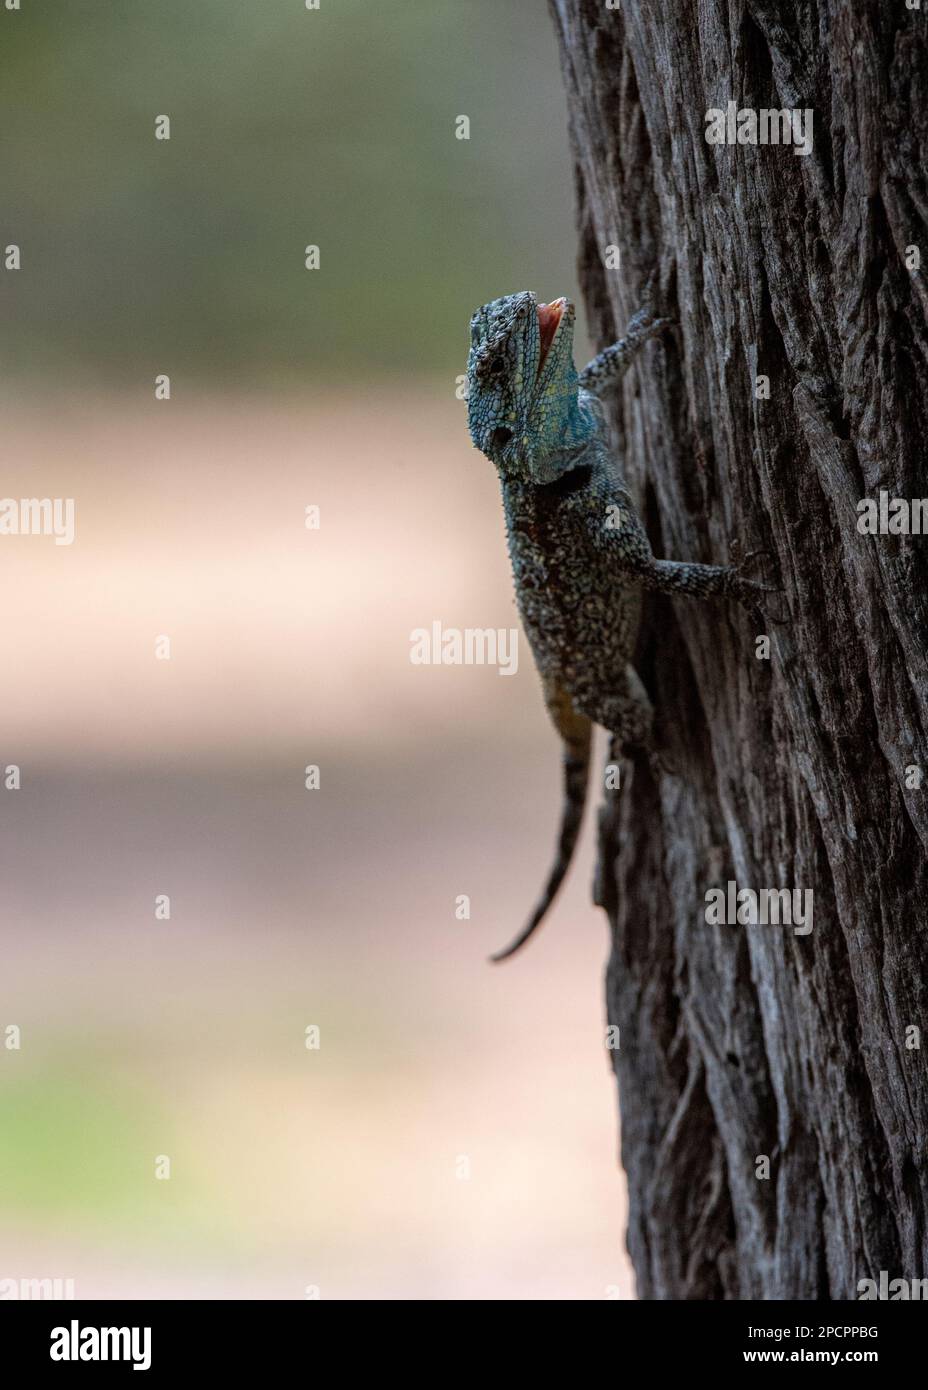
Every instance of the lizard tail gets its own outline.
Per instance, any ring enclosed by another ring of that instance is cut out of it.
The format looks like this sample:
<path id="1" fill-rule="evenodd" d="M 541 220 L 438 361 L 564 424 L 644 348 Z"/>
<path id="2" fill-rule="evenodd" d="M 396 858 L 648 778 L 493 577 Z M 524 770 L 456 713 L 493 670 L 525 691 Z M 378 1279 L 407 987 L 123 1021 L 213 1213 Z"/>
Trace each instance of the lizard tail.
<path id="1" fill-rule="evenodd" d="M 555 861 L 542 895 L 527 924 L 515 939 L 504 949 L 490 957 L 492 962 L 499 962 L 515 954 L 529 939 L 545 917 L 567 873 L 579 835 L 588 786 L 592 731 L 592 723 L 588 718 L 575 712 L 570 698 L 562 688 L 552 682 L 545 692 L 548 709 L 563 740 L 564 802 Z"/>

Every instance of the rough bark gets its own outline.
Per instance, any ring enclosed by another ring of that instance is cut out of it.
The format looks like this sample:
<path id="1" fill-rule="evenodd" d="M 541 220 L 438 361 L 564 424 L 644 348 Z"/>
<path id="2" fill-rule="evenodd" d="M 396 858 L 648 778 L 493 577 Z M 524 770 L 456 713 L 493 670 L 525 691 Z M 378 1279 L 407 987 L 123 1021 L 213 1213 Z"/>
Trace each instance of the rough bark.
<path id="1" fill-rule="evenodd" d="M 906 768 L 928 769 L 927 537 L 858 534 L 856 502 L 882 490 L 907 500 L 928 494 L 923 461 L 928 430 L 928 296 L 923 275 L 906 267 L 907 246 L 928 257 L 928 18 L 899 0 L 689 0 L 687 4 L 629 0 L 613 12 L 600 0 L 550 0 L 562 54 L 577 170 L 582 282 L 597 346 L 613 341 L 638 303 L 651 266 L 660 267 L 660 307 L 679 319 L 675 337 L 650 347 L 613 402 L 617 439 L 659 556 L 724 563 L 734 537 L 748 550 L 768 548 L 767 572 L 783 585 L 769 662 L 755 657 L 756 623 L 726 605 L 650 602 L 642 630 L 639 668 L 659 713 L 659 734 L 673 769 L 658 779 L 639 761 L 614 810 L 601 814 L 599 892 L 614 932 L 607 984 L 609 1022 L 617 1024 L 622 1153 L 630 1190 L 629 1245 L 642 1298 L 857 1298 L 860 1278 L 927 1276 L 928 991 L 926 987 L 928 790 L 906 787 Z M 705 113 L 732 100 L 741 108 L 813 108 L 814 151 L 805 159 L 788 148 L 708 145 Z M 814 889 L 814 929 L 804 937 L 783 926 L 707 925 L 704 894 L 731 879 L 740 887 Z M 605 269 L 604 248 L 622 247 L 622 271 Z M 770 376 L 771 400 L 755 399 L 756 375 Z M 756 1177 L 758 1155 L 771 1158 L 770 1180 Z"/>

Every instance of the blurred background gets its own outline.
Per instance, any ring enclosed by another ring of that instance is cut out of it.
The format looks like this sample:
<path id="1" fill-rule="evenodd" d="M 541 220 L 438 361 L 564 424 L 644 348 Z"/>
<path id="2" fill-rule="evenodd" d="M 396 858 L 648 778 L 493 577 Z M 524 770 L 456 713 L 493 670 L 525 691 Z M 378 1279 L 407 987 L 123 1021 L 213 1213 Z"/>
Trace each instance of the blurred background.
<path id="1" fill-rule="evenodd" d="M 411 629 L 517 625 L 494 471 L 471 447 L 458 389 L 473 308 L 515 288 L 575 296 L 573 201 L 564 104 L 554 40 L 543 0 L 345 0 L 306 11 L 303 0 L 129 0 L 118 6 L 74 0 L 0 12 L 1 246 L 20 246 L 21 270 L 0 268 L 4 497 L 74 497 L 77 539 L 0 536 L 3 681 L 0 768 L 21 768 L 21 790 L 0 787 L 2 923 L 0 1030 L 20 1028 L 20 1050 L 0 1046 L 0 1279 L 73 1278 L 77 1297 L 369 1298 L 629 1298 L 613 1082 L 604 1045 L 605 920 L 589 905 L 593 826 L 558 907 L 530 951 L 502 968 L 485 962 L 520 926 L 548 870 L 559 810 L 559 756 L 523 638 L 514 678 L 486 666 L 411 666 Z M 320 766 L 319 790 L 304 788 L 306 765 Z M 320 246 L 319 269 L 304 268 L 305 246 Z M 455 917 L 457 895 L 470 895 L 470 920 Z M 170 400 L 155 399 L 158 375 L 170 376 Z M 171 1158 L 170 1180 L 155 1178 L 157 1156 Z M 154 139 L 160 115 L 170 116 L 170 140 Z M 170 895 L 170 920 L 154 915 L 160 894 Z M 320 507 L 320 529 L 305 528 L 308 505 Z M 155 659 L 158 637 L 170 637 L 170 660 Z M 470 139 L 455 138 L 458 116 L 470 117 Z"/>

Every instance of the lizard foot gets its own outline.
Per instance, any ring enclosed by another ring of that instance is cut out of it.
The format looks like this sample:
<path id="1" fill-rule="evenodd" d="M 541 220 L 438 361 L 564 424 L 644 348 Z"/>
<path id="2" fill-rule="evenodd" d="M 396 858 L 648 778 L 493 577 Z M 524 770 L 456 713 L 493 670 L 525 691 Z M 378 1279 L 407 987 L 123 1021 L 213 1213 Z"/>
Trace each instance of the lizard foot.
<path id="1" fill-rule="evenodd" d="M 657 308 L 657 272 L 652 270 L 645 285 L 642 307 L 634 314 L 627 325 L 626 335 L 646 340 L 658 335 L 676 324 L 676 320 L 668 316 L 661 316 Z"/>
<path id="2" fill-rule="evenodd" d="M 768 548 L 757 549 L 742 556 L 740 541 L 736 537 L 730 545 L 730 556 L 732 572 L 732 594 L 755 618 L 759 616 L 778 624 L 786 623 L 787 616 L 773 614 L 764 600 L 766 594 L 783 594 L 782 584 L 771 584 L 765 579 L 750 579 L 742 572 L 760 557 L 771 559 L 774 553 Z"/>
<path id="3" fill-rule="evenodd" d="M 677 321 L 671 317 L 653 316 L 651 309 L 646 307 L 636 312 L 628 323 L 626 331 L 626 338 L 642 342 L 658 336 L 675 325 Z"/>

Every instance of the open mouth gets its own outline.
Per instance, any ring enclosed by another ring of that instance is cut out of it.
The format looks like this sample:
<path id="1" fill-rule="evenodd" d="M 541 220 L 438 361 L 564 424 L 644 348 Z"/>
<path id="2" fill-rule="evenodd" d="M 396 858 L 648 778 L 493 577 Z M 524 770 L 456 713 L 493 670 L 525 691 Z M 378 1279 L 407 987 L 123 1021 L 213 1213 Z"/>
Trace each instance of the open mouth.
<path id="1" fill-rule="evenodd" d="M 567 302 L 566 298 L 562 297 L 548 304 L 538 304 L 537 309 L 540 337 L 540 354 L 538 372 L 540 373 L 553 341 Z"/>

